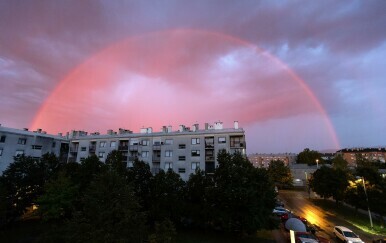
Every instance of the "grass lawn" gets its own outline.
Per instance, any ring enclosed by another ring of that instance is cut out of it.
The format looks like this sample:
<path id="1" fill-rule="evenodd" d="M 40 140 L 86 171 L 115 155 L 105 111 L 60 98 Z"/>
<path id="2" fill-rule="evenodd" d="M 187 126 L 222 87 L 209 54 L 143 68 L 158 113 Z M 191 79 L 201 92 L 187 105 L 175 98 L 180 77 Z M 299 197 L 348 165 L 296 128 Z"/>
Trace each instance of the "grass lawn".
<path id="1" fill-rule="evenodd" d="M 356 212 L 353 208 L 340 204 L 337 208 L 335 201 L 318 199 L 311 199 L 314 204 L 322 208 L 335 214 L 340 216 L 345 219 L 349 222 L 362 230 L 371 234 L 386 235 L 386 228 L 382 228 L 380 219 L 376 218 L 372 218 L 373 222 L 374 229 L 371 230 L 369 218 L 368 214 L 364 214 L 360 212 Z"/>

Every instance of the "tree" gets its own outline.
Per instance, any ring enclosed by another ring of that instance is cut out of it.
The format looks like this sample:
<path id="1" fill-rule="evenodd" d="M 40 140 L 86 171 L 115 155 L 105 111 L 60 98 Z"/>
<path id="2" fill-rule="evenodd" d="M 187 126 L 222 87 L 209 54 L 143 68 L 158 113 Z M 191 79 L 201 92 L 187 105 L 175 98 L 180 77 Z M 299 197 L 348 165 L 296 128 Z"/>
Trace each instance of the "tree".
<path id="1" fill-rule="evenodd" d="M 198 169 L 196 172 L 191 174 L 186 184 L 186 194 L 185 198 L 186 202 L 186 217 L 191 220 L 194 225 L 203 227 L 207 226 L 210 221 L 211 209 L 210 210 L 211 202 L 211 198 L 210 193 L 214 187 L 214 182 L 213 177 L 205 174 L 205 172 Z"/>
<path id="2" fill-rule="evenodd" d="M 127 181 L 132 184 L 134 191 L 140 202 L 144 211 L 148 211 L 150 209 L 150 205 L 153 203 L 151 199 L 151 191 L 153 176 L 150 170 L 150 166 L 146 163 L 142 161 L 135 160 L 132 167 L 127 169 Z"/>
<path id="3" fill-rule="evenodd" d="M 291 173 L 289 166 L 285 166 L 284 162 L 280 160 L 272 160 L 268 168 L 268 174 L 271 180 L 274 184 L 280 188 L 285 188 L 292 187 L 293 185 L 293 177 Z"/>
<path id="4" fill-rule="evenodd" d="M 154 176 L 151 182 L 151 195 L 150 216 L 152 220 L 160 222 L 166 219 L 169 219 L 176 224 L 180 223 L 180 220 L 183 214 L 184 204 L 184 193 L 185 183 L 178 174 L 171 170 L 166 171 L 165 173 L 162 169 L 158 174 Z"/>
<path id="5" fill-rule="evenodd" d="M 43 188 L 46 178 L 44 164 L 37 159 L 27 156 L 22 155 L 14 158 L 14 162 L 10 164 L 4 172 L 0 179 L 6 193 L 7 215 L 7 220 L 13 220 L 20 216 L 30 207 L 35 203 L 37 198 L 43 193 Z"/>
<path id="6" fill-rule="evenodd" d="M 332 161 L 333 168 L 336 169 L 347 170 L 348 163 L 343 157 L 341 154 L 337 154 Z"/>
<path id="7" fill-rule="evenodd" d="M 214 225 L 226 231 L 237 231 L 247 233 L 252 233 L 259 229 L 270 227 L 271 222 L 270 217 L 275 201 L 274 185 L 270 181 L 266 170 L 256 168 L 244 157 L 239 153 L 232 155 L 224 151 L 219 151 L 217 160 L 219 165 L 214 174 L 214 180 L 215 186 L 212 193 L 212 206 L 213 216 L 212 220 Z"/>
<path id="8" fill-rule="evenodd" d="M 71 217 L 75 208 L 74 204 L 79 194 L 79 187 L 73 183 L 69 177 L 66 177 L 64 173 L 60 173 L 57 178 L 45 184 L 45 191 L 43 195 L 38 198 L 37 202 L 39 206 L 38 210 L 44 221 L 59 221 L 65 219 L 67 219 Z"/>
<path id="9" fill-rule="evenodd" d="M 126 182 L 124 178 L 115 171 L 110 170 L 96 176 L 87 188 L 82 199 L 82 209 L 75 214 L 74 218 L 70 220 L 68 224 L 69 240 L 79 242 L 143 242 L 147 237 L 145 224 L 146 218 L 144 214 L 140 212 L 140 206 L 132 188 Z"/>
<path id="10" fill-rule="evenodd" d="M 332 197 L 338 202 L 344 200 L 344 193 L 348 185 L 348 176 L 349 176 L 347 172 L 340 169 L 333 169 L 326 166 L 322 166 L 322 167 L 315 171 L 312 176 L 310 180 L 310 187 L 318 194 L 324 198 Z"/>
<path id="11" fill-rule="evenodd" d="M 126 163 L 123 162 L 123 157 L 121 152 L 116 150 L 112 150 L 107 156 L 105 163 L 110 166 L 111 166 L 112 169 L 116 170 L 119 174 L 123 175 L 125 174 L 127 170 L 126 171 L 127 166 Z"/>
<path id="12" fill-rule="evenodd" d="M 316 165 L 316 164 L 317 159 L 319 164 L 323 164 L 324 161 L 323 160 L 320 153 L 316 151 L 312 150 L 308 149 L 310 148 L 305 148 L 303 151 L 298 154 L 297 159 L 297 163 L 301 164 Z"/>

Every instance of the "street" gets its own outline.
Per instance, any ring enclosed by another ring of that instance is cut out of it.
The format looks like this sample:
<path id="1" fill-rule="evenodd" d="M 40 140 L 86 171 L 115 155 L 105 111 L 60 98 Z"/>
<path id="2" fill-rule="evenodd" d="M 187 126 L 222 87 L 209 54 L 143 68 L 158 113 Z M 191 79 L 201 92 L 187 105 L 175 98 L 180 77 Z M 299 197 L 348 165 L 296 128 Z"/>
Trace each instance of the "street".
<path id="1" fill-rule="evenodd" d="M 284 203 L 286 208 L 292 210 L 294 214 L 303 217 L 307 219 L 309 223 L 315 225 L 317 230 L 317 235 L 324 237 L 331 240 L 331 242 L 337 242 L 333 233 L 333 226 L 338 225 L 345 226 L 351 229 L 358 234 L 363 241 L 371 243 L 374 236 L 362 231 L 349 223 L 342 218 L 340 218 L 333 214 L 327 211 L 325 211 L 311 203 L 308 199 L 309 195 L 306 191 L 293 190 L 283 190 L 279 192 L 279 197 Z"/>

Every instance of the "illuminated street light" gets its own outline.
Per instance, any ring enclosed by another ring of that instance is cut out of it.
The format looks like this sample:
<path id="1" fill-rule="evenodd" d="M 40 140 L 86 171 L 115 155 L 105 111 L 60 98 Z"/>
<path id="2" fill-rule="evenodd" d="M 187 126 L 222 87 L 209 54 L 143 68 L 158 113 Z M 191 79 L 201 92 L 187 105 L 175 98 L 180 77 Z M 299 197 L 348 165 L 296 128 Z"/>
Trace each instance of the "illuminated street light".
<path id="1" fill-rule="evenodd" d="M 318 164 L 319 160 L 317 159 L 316 158 L 317 170 L 318 168 Z"/>
<path id="2" fill-rule="evenodd" d="M 355 177 L 358 179 L 362 181 L 363 182 L 363 186 L 366 198 L 368 209 L 369 218 L 370 222 L 371 229 L 373 229 L 373 225 L 371 213 L 369 205 L 369 202 L 367 193 L 365 184 L 365 180 L 364 177 Z"/>

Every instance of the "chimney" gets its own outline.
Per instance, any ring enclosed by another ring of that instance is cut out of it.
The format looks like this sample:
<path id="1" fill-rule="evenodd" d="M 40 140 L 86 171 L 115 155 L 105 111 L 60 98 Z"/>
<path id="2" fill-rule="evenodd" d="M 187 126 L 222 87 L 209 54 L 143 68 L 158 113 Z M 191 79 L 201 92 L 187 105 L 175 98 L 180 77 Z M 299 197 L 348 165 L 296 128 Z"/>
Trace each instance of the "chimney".
<path id="1" fill-rule="evenodd" d="M 223 124 L 220 120 L 219 122 L 215 122 L 214 127 L 215 130 L 219 130 L 223 129 Z"/>
<path id="2" fill-rule="evenodd" d="M 150 128 L 147 128 L 147 133 L 152 133 L 152 127 L 148 127 Z"/>
<path id="3" fill-rule="evenodd" d="M 192 131 L 194 132 L 199 130 L 199 124 L 193 124 L 192 127 Z"/>
<path id="4" fill-rule="evenodd" d="M 239 126 L 238 121 L 234 121 L 234 129 L 239 129 Z"/>
<path id="5" fill-rule="evenodd" d="M 167 128 L 167 132 L 169 133 L 172 132 L 172 126 L 170 124 Z"/>
<path id="6" fill-rule="evenodd" d="M 180 125 L 179 128 L 180 133 L 181 132 L 185 131 L 185 126 L 184 125 Z"/>
<path id="7" fill-rule="evenodd" d="M 28 128 L 23 128 L 24 131 L 28 131 Z"/>
<path id="8" fill-rule="evenodd" d="M 166 126 L 162 126 L 161 132 L 166 133 L 167 133 L 167 127 Z"/>
<path id="9" fill-rule="evenodd" d="M 114 133 L 112 129 L 108 129 L 110 130 L 107 130 L 107 134 L 109 135 L 113 135 Z"/>
<path id="10" fill-rule="evenodd" d="M 208 130 L 209 126 L 209 124 L 207 123 L 205 123 L 205 130 Z"/>

